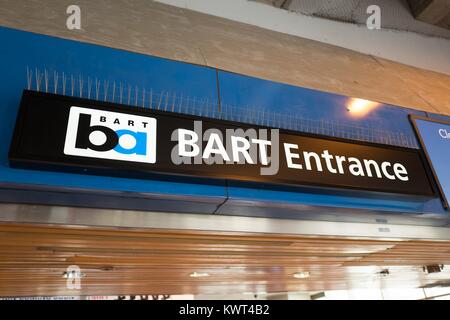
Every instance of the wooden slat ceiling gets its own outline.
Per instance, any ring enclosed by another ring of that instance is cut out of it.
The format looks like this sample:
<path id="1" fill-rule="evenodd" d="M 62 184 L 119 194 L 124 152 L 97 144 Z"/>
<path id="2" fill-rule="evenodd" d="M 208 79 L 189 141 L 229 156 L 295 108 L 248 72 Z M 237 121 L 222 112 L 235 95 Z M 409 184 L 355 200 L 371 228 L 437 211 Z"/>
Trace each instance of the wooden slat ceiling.
<path id="1" fill-rule="evenodd" d="M 0 296 L 101 295 L 154 294 L 225 294 L 264 291 L 268 292 L 309 291 L 356 288 L 393 287 L 416 287 L 450 279 L 450 272 L 446 266 L 441 273 L 424 274 L 422 265 L 437 264 L 450 264 L 450 242 L 424 241 L 389 241 L 262 234 L 213 233 L 176 230 L 151 230 L 111 229 L 13 224 L 0 224 Z M 81 290 L 66 290 L 66 280 L 61 276 L 69 265 L 78 265 L 86 276 L 81 281 Z M 311 272 L 308 279 L 295 279 L 292 274 L 302 271 Z M 189 276 L 192 272 L 207 272 L 211 276 L 204 278 L 193 278 Z M 377 273 L 386 267 L 390 275 L 382 276 Z"/>

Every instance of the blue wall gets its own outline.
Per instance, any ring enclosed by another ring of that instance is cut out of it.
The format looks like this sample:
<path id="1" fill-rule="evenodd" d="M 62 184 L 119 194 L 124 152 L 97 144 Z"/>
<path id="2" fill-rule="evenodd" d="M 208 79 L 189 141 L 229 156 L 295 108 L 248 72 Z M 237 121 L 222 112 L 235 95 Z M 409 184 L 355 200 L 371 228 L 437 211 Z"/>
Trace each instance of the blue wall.
<path id="1" fill-rule="evenodd" d="M 0 40 L 4 45 L 0 53 L 0 66 L 2 81 L 0 88 L 0 184 L 6 189 L 64 190 L 87 192 L 91 190 L 100 190 L 105 194 L 119 195 L 125 198 L 131 194 L 140 198 L 148 209 L 199 211 L 204 213 L 247 214 L 249 207 L 260 208 L 264 215 L 275 216 L 280 212 L 280 207 L 288 205 L 293 212 L 289 217 L 301 216 L 305 208 L 345 208 L 347 213 L 358 215 L 361 209 L 365 212 L 406 213 L 416 214 L 427 213 L 438 217 L 446 214 L 439 199 L 426 199 L 364 193 L 357 194 L 341 191 L 314 190 L 302 188 L 276 188 L 262 184 L 256 185 L 225 181 L 212 184 L 191 183 L 187 181 L 152 181 L 14 169 L 9 167 L 7 156 L 22 90 L 29 86 L 27 75 L 31 76 L 31 88 L 35 90 L 38 81 L 41 90 L 46 91 L 44 71 L 48 73 L 48 91 L 63 93 L 62 76 L 63 71 L 66 79 L 65 95 L 72 95 L 72 76 L 75 96 L 79 96 L 95 98 L 95 80 L 100 81 L 99 98 L 111 101 L 128 103 L 128 88 L 131 88 L 131 104 L 143 106 L 218 117 L 355 139 L 418 148 L 417 142 L 407 117 L 409 113 L 425 115 L 421 112 L 382 104 L 364 118 L 353 118 L 346 109 L 348 97 L 262 80 L 199 66 L 93 45 L 4 28 L 0 28 Z M 49 202 L 50 197 L 44 192 L 39 195 L 30 196 L 30 202 Z M 23 195 L 11 193 L 9 197 L 3 192 L 2 201 L 22 201 Z M 63 204 L 83 205 L 66 195 L 59 201 Z M 219 102 L 218 87 L 220 87 L 221 114 L 215 113 Z M 58 87 L 54 86 L 54 71 L 58 72 Z M 170 199 L 172 206 L 165 202 L 156 203 L 160 199 Z M 123 90 L 120 102 L 119 85 Z M 95 206 L 95 200 L 89 204 Z"/>
<path id="2" fill-rule="evenodd" d="M 382 103 L 366 116 L 358 117 L 347 111 L 347 106 L 352 98 L 340 95 L 321 92 L 314 90 L 283 84 L 225 72 L 220 72 L 220 83 L 222 103 L 258 110 L 258 114 L 265 113 L 277 127 L 279 126 L 300 131 L 316 133 L 377 143 L 383 143 L 413 148 L 419 148 L 413 130 L 407 118 L 408 114 L 424 115 L 424 113 L 416 110 L 396 107 Z"/>

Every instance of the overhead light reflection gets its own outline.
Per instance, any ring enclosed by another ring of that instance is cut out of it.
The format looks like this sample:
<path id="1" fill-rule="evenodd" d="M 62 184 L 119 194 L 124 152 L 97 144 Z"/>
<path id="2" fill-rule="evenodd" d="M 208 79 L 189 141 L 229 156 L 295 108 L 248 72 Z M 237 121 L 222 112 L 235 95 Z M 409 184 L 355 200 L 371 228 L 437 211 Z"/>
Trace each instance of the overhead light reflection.
<path id="1" fill-rule="evenodd" d="M 310 273 L 306 271 L 304 272 L 298 272 L 293 274 L 293 277 L 298 279 L 302 279 L 310 277 Z"/>
<path id="2" fill-rule="evenodd" d="M 189 276 L 193 278 L 195 278 L 208 277 L 209 275 L 209 273 L 203 272 L 194 272 L 189 275 Z"/>
<path id="3" fill-rule="evenodd" d="M 367 114 L 378 106 L 379 106 L 379 103 L 368 100 L 357 98 L 351 98 L 347 104 L 347 108 L 348 112 L 352 115 L 357 117 L 361 117 L 367 115 Z"/>

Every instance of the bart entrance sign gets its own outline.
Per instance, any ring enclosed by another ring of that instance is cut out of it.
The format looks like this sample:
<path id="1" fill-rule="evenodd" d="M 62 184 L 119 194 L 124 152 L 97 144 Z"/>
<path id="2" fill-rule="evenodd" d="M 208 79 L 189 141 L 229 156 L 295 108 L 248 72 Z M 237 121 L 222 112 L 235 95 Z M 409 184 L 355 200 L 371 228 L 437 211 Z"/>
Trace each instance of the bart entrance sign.
<path id="1" fill-rule="evenodd" d="M 417 150 L 370 144 L 268 128 L 233 122 L 94 101 L 56 95 L 24 91 L 9 158 L 12 166 L 24 168 L 67 171 L 71 172 L 144 178 L 160 178 L 179 175 L 198 178 L 228 179 L 279 184 L 315 186 L 431 196 L 433 192 L 421 155 Z"/>

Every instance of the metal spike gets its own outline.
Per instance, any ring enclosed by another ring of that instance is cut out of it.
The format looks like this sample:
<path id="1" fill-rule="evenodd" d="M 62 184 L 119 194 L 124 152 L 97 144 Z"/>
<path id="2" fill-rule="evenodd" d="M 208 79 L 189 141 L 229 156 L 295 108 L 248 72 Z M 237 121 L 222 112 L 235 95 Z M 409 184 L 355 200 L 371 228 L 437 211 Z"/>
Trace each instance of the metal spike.
<path id="1" fill-rule="evenodd" d="M 180 109 L 180 113 L 189 114 L 191 107 L 192 109 L 193 100 L 194 99 L 189 96 L 186 96 L 183 98 L 184 106 L 182 104 L 182 107 Z"/>
<path id="2" fill-rule="evenodd" d="M 127 104 L 130 105 L 131 93 L 131 85 L 128 85 L 128 100 Z"/>
<path id="3" fill-rule="evenodd" d="M 180 98 L 180 99 L 178 111 L 179 112 L 181 113 L 182 108 L 183 96 L 181 93 Z"/>
<path id="4" fill-rule="evenodd" d="M 109 86 L 109 80 L 104 80 L 104 97 L 103 101 L 107 101 L 108 92 Z"/>
<path id="5" fill-rule="evenodd" d="M 135 101 L 134 105 L 137 106 L 138 106 L 138 88 L 139 87 L 135 86 Z"/>
<path id="6" fill-rule="evenodd" d="M 171 112 L 174 112 L 175 105 L 176 99 L 176 94 L 174 91 L 172 103 Z"/>
<path id="7" fill-rule="evenodd" d="M 91 81 L 90 77 L 88 77 L 88 99 L 92 98 L 91 97 L 91 93 L 92 79 Z"/>
<path id="8" fill-rule="evenodd" d="M 40 85 L 42 78 L 42 76 L 37 68 L 36 67 L 36 72 L 35 76 L 36 80 L 36 89 L 39 93 L 40 89 Z"/>
<path id="9" fill-rule="evenodd" d="M 96 94 L 96 98 L 97 102 L 99 100 L 100 86 L 100 79 L 99 81 L 96 77 L 95 79 L 95 86 Z"/>
<path id="10" fill-rule="evenodd" d="M 58 90 L 58 78 L 59 76 L 57 71 L 54 71 L 54 94 L 57 94 Z"/>
<path id="11" fill-rule="evenodd" d="M 114 104 L 115 100 L 115 96 L 116 86 L 115 81 L 113 81 L 113 86 L 112 97 L 112 101 Z"/>
<path id="12" fill-rule="evenodd" d="M 27 89 L 30 90 L 31 90 L 32 86 L 32 72 L 27 65 Z"/>
<path id="13" fill-rule="evenodd" d="M 160 93 L 159 101 L 157 106 L 157 110 L 159 110 L 162 102 L 163 92 Z"/>
<path id="14" fill-rule="evenodd" d="M 168 101 L 169 97 L 169 93 L 167 91 L 165 104 L 164 111 L 167 111 Z"/>
<path id="15" fill-rule="evenodd" d="M 83 94 L 84 80 L 81 75 L 80 73 L 79 78 L 79 92 L 80 94 L 79 95 L 81 99 L 83 97 Z"/>
<path id="16" fill-rule="evenodd" d="M 122 104 L 123 92 L 123 85 L 121 81 L 119 84 L 119 99 L 120 99 L 119 103 Z"/>
<path id="17" fill-rule="evenodd" d="M 62 77 L 63 91 L 63 95 L 66 95 L 66 84 L 67 80 L 64 72 L 62 72 Z"/>
<path id="18" fill-rule="evenodd" d="M 201 98 L 200 106 L 198 112 L 199 112 L 199 116 L 202 116 L 202 112 L 204 108 L 204 101 L 206 100 L 202 99 Z"/>
<path id="19" fill-rule="evenodd" d="M 153 102 L 152 104 L 153 100 L 153 96 L 152 87 L 150 90 L 149 105 L 150 108 L 153 108 Z"/>
<path id="20" fill-rule="evenodd" d="M 193 101 L 193 105 L 192 106 L 193 108 L 191 109 L 195 110 L 196 106 L 196 96 L 194 96 Z M 188 113 L 191 113 L 189 111 L 188 109 Z M 194 114 L 193 111 L 192 114 Z"/>
<path id="21" fill-rule="evenodd" d="M 44 69 L 44 78 L 45 88 L 45 92 L 48 93 L 48 85 L 49 81 L 48 77 L 48 73 L 47 69 Z"/>
<path id="22" fill-rule="evenodd" d="M 71 96 L 74 96 L 74 78 L 72 74 L 71 77 Z"/>

